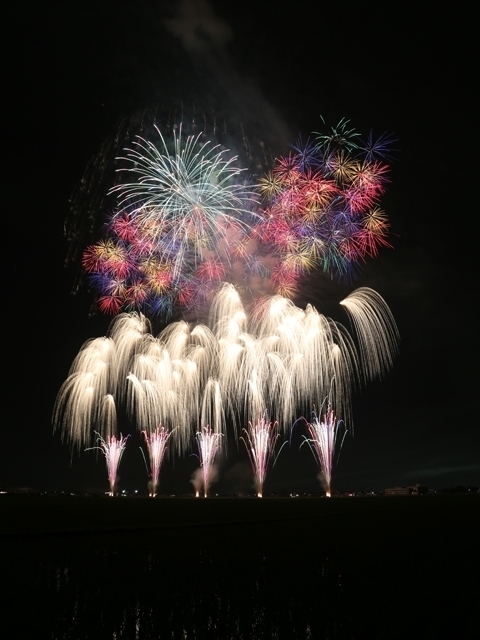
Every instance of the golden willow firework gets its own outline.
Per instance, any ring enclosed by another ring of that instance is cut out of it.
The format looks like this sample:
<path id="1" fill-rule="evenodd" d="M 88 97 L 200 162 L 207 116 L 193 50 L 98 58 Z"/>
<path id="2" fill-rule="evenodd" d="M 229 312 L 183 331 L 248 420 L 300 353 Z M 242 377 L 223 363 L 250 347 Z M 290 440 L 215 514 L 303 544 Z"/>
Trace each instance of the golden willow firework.
<path id="1" fill-rule="evenodd" d="M 198 426 L 211 428 L 212 432 L 226 435 L 227 418 L 233 421 L 235 438 L 245 422 L 253 422 L 266 411 L 277 419 L 281 431 L 287 431 L 299 412 L 327 395 L 338 413 L 349 419 L 352 385 L 383 375 L 397 349 L 398 335 L 391 313 L 381 297 L 370 289 L 362 288 L 343 301 L 359 330 L 352 337 L 342 324 L 326 318 L 310 305 L 304 311 L 278 295 L 266 301 L 260 313 L 247 314 L 233 285 L 224 285 L 213 301 L 209 327 L 201 324 L 192 326 L 182 321 L 170 324 L 156 338 L 151 334 L 149 324 L 144 317 L 136 313 L 122 314 L 113 321 L 107 337 L 86 342 L 73 364 L 69 376 L 58 394 L 54 416 L 55 424 L 70 443 L 81 448 L 87 444 L 93 427 L 105 438 L 113 434 L 108 422 L 102 419 L 104 398 L 108 395 L 126 405 L 130 418 L 139 430 L 152 434 L 160 423 L 169 431 L 175 429 L 174 439 L 176 452 L 182 455 L 188 451 Z"/>
<path id="2" fill-rule="evenodd" d="M 98 431 L 100 437 L 106 440 L 116 433 L 116 414 L 108 411 L 108 407 L 115 406 L 115 399 L 124 405 L 123 399 L 127 391 L 127 376 L 130 366 L 130 362 L 140 343 L 148 337 L 149 324 L 143 316 L 136 314 L 122 314 L 112 324 L 108 336 L 87 341 L 80 350 L 72 365 L 67 379 L 59 390 L 54 408 L 53 420 L 56 428 L 60 429 L 64 440 L 81 449 L 90 443 L 92 429 Z"/>

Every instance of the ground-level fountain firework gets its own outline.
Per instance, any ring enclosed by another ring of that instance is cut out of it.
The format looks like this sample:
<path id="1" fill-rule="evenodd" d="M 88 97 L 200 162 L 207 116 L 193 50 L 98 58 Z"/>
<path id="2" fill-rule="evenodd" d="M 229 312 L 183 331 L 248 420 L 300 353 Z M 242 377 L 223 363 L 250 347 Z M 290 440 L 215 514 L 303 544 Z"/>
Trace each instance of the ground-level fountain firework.
<path id="1" fill-rule="evenodd" d="M 254 480 L 257 496 L 261 498 L 263 495 L 263 488 L 270 465 L 275 462 L 275 446 L 279 437 L 278 428 L 278 422 L 272 423 L 265 418 L 261 418 L 254 423 L 248 422 L 248 428 L 244 430 L 244 437 L 241 437 L 245 443 L 252 467 L 254 475 Z"/>
<path id="2" fill-rule="evenodd" d="M 215 468 L 214 466 L 216 457 L 221 444 L 222 433 L 213 431 L 209 425 L 197 432 L 195 438 L 198 450 L 198 459 L 200 463 L 200 469 L 193 475 L 192 482 L 195 488 L 196 497 L 199 497 L 201 489 L 203 489 L 204 498 L 208 497 L 210 487 L 215 478 Z"/>
<path id="3" fill-rule="evenodd" d="M 153 432 L 142 431 L 148 451 L 151 474 L 151 489 L 149 493 L 151 497 L 155 497 L 157 492 L 160 476 L 160 472 L 167 449 L 167 444 L 172 432 L 159 425 Z"/>
<path id="4" fill-rule="evenodd" d="M 349 296 L 348 308 L 361 332 L 350 335 L 342 325 L 324 317 L 312 307 L 302 310 L 285 298 L 275 296 L 264 304 L 262 313 L 246 314 L 234 285 L 225 285 L 216 296 L 212 308 L 212 330 L 206 324 L 192 326 L 182 321 L 169 324 L 156 338 L 151 334 L 148 320 L 139 313 L 123 314 L 114 319 L 107 337 L 86 342 L 75 361 L 69 376 L 59 392 L 55 409 L 56 422 L 66 440 L 81 449 L 89 443 L 89 432 L 85 427 L 86 417 L 103 438 L 111 437 L 111 426 L 103 418 L 106 397 L 125 403 L 130 422 L 150 434 L 150 446 L 158 440 L 158 453 L 165 450 L 167 434 L 175 452 L 183 456 L 191 450 L 196 432 L 202 466 L 206 471 L 214 459 L 203 451 L 205 429 L 198 430 L 198 424 L 211 425 L 215 436 L 238 438 L 243 424 L 251 423 L 246 444 L 254 457 L 257 491 L 264 481 L 269 459 L 273 452 L 276 430 L 256 418 L 261 407 L 277 418 L 278 432 L 287 436 L 298 415 L 312 407 L 319 398 L 329 396 L 331 404 L 345 416 L 350 416 L 351 389 L 354 382 L 381 376 L 387 369 L 396 346 L 396 329 L 390 314 L 375 292 L 361 289 Z M 369 360 L 364 364 L 359 354 L 365 351 L 367 338 Z M 164 424 L 164 431 L 150 430 L 152 424 Z M 359 297 L 363 304 L 354 302 Z M 323 471 L 325 464 L 319 459 Z"/>
<path id="5" fill-rule="evenodd" d="M 72 446 L 81 450 L 90 444 L 93 429 L 106 444 L 115 434 L 103 414 L 110 401 L 123 409 L 134 428 L 143 433 L 149 454 L 152 495 L 156 492 L 167 443 L 175 455 L 187 455 L 197 443 L 204 496 L 208 494 L 215 455 L 227 451 L 227 439 L 237 442 L 242 433 L 252 465 L 257 493 L 261 495 L 278 436 L 287 438 L 294 422 L 327 396 L 330 404 L 325 414 L 308 424 L 308 441 L 317 457 L 329 495 L 338 425 L 351 423 L 352 388 L 386 374 L 398 347 L 398 332 L 389 308 L 379 294 L 365 287 L 356 290 L 340 303 L 351 321 L 353 332 L 309 306 L 302 310 L 292 302 L 305 274 L 317 268 L 342 278 L 349 277 L 357 264 L 387 244 L 388 222 L 378 202 L 387 181 L 387 137 L 362 139 L 343 119 L 340 124 L 275 162 L 273 168 L 259 179 L 248 178 L 234 155 L 200 135 L 183 137 L 181 126 L 174 131 L 171 140 L 156 126 L 152 139 L 137 138 L 121 160 L 120 174 L 128 177 L 110 190 L 119 198 L 102 239 L 86 248 L 82 262 L 101 311 L 117 314 L 106 337 L 87 341 L 73 362 L 69 376 L 58 393 L 53 422 Z M 208 310 L 208 322 L 171 322 L 155 337 L 148 317 L 168 319 L 174 309 L 183 309 L 190 315 Z"/>
<path id="6" fill-rule="evenodd" d="M 335 456 L 339 455 L 345 436 L 347 432 L 343 421 L 338 421 L 331 406 L 328 406 L 323 415 L 319 418 L 314 411 L 312 415 L 312 423 L 307 422 L 308 433 L 310 437 L 305 439 L 305 443 L 309 445 L 318 463 L 320 470 L 322 483 L 327 497 L 331 497 L 331 484 L 335 460 Z"/>
<path id="7" fill-rule="evenodd" d="M 109 436 L 106 440 L 99 435 L 97 439 L 98 445 L 86 450 L 96 449 L 101 451 L 105 457 L 110 490 L 110 496 L 114 496 L 117 479 L 118 470 L 123 453 L 125 449 L 128 436 L 124 437 L 120 434 L 119 439 L 114 435 Z"/>

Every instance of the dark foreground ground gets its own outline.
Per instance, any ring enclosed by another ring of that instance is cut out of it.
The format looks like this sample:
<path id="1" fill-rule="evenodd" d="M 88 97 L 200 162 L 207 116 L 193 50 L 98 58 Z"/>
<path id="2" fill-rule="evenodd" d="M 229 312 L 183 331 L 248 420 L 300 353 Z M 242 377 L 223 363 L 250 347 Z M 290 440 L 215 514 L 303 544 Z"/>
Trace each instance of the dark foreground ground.
<path id="1" fill-rule="evenodd" d="M 0 637 L 11 638 L 219 639 L 406 638 L 478 638 L 480 497 L 476 495 L 316 499 L 159 499 L 26 496 L 0 496 L 0 555 L 3 596 L 0 603 Z"/>

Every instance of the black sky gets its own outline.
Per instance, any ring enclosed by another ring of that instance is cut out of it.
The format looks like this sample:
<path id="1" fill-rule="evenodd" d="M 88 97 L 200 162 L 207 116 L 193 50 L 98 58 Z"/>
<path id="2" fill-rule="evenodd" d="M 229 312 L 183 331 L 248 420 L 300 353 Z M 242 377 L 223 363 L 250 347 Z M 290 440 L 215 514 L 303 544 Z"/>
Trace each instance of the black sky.
<path id="1" fill-rule="evenodd" d="M 63 232 L 71 195 L 91 158 L 125 118 L 173 100 L 210 105 L 244 124 L 248 136 L 264 135 L 276 153 L 320 127 L 320 113 L 332 125 L 346 116 L 359 131 L 391 132 L 398 140 L 391 181 L 384 203 L 392 226 L 392 250 L 384 250 L 378 259 L 367 263 L 354 286 L 372 286 L 386 299 L 397 321 L 401 336 L 401 353 L 388 379 L 367 388 L 354 402 L 355 438 L 347 438 L 333 483 L 339 488 L 376 490 L 395 484 L 419 482 L 435 488 L 480 482 L 480 439 L 476 416 L 477 369 L 476 270 L 476 167 L 472 12 L 466 9 L 407 12 L 400 2 L 376 11 L 361 3 L 336 4 L 299 2 L 282 12 L 277 3 L 242 2 L 45 2 L 35 6 L 17 4 L 13 20 L 5 25 L 5 139 L 4 334 L 5 407 L 0 452 L 0 487 L 22 486 L 45 488 L 104 488 L 103 464 L 84 454 L 70 465 L 70 452 L 52 432 L 51 415 L 56 394 L 84 340 L 105 334 L 110 320 L 89 315 L 90 299 L 86 292 L 71 296 L 76 269 L 63 267 L 68 249 Z M 288 451 L 271 474 L 271 489 L 306 490 L 317 486 L 315 463 L 303 452 Z M 318 273 L 307 282 L 300 298 L 324 312 L 323 301 L 339 300 L 353 288 L 329 283 Z M 224 464 L 222 489 L 247 490 L 249 485 L 246 453 L 242 451 Z M 142 487 L 142 462 L 134 446 L 126 453 L 121 473 L 125 488 Z M 189 475 L 194 465 L 189 459 L 165 470 L 165 490 L 189 490 Z"/>

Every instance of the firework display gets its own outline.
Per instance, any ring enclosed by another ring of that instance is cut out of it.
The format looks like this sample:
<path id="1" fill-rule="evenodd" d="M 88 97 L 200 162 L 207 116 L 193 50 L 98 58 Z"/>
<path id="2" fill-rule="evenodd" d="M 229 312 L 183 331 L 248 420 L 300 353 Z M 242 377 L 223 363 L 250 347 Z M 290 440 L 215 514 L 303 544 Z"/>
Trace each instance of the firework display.
<path id="1" fill-rule="evenodd" d="M 275 461 L 275 446 L 279 436 L 278 429 L 278 423 L 269 422 L 266 418 L 260 418 L 256 423 L 248 422 L 248 429 L 244 429 L 244 433 L 245 437 L 242 437 L 248 453 L 254 474 L 255 487 L 259 498 L 263 497 L 263 487 L 269 468 Z"/>
<path id="2" fill-rule="evenodd" d="M 160 425 L 153 432 L 149 433 L 145 431 L 142 432 L 148 451 L 150 466 L 151 479 L 150 484 L 150 490 L 149 494 L 151 497 L 155 497 L 157 492 L 162 464 L 167 450 L 167 443 L 172 433 Z"/>
<path id="3" fill-rule="evenodd" d="M 350 417 L 351 386 L 383 375 L 397 349 L 398 335 L 392 316 L 384 302 L 374 291 L 364 288 L 356 290 L 341 304 L 354 319 L 353 326 L 360 329 L 352 335 L 339 323 L 325 317 L 310 305 L 304 311 L 283 297 L 273 296 L 249 314 L 243 306 L 238 292 L 233 285 L 225 284 L 215 296 L 211 310 L 209 327 L 201 324 L 192 326 L 182 321 L 169 324 L 156 338 L 150 333 L 150 325 L 142 315 L 134 312 L 117 316 L 112 322 L 108 336 L 86 343 L 75 360 L 68 378 L 60 390 L 55 407 L 56 426 L 73 446 L 83 447 L 89 436 L 88 426 L 98 429 L 106 439 L 114 430 L 114 417 L 107 419 L 107 408 L 123 402 L 132 424 L 147 432 L 150 444 L 155 440 L 162 452 L 168 435 L 174 428 L 173 449 L 179 456 L 190 452 L 195 432 L 202 466 L 206 472 L 213 459 L 208 453 L 225 443 L 229 434 L 237 439 L 242 421 L 252 423 L 246 441 L 250 456 L 254 456 L 257 488 L 263 482 L 278 431 L 287 434 L 300 410 L 311 407 L 317 397 L 328 396 L 341 415 Z M 275 427 L 254 419 L 265 411 L 279 419 Z M 368 359 L 361 358 L 365 343 L 369 345 Z M 211 426 L 198 431 L 200 424 Z M 156 432 L 159 424 L 165 426 Z"/>
<path id="4" fill-rule="evenodd" d="M 183 139 L 181 129 L 169 146 L 157 126 L 158 145 L 138 137 L 131 149 L 126 149 L 126 167 L 120 170 L 135 178 L 134 182 L 121 183 L 110 190 L 118 195 L 117 208 L 107 225 L 106 238 L 87 248 L 83 256 L 83 265 L 93 289 L 98 291 L 98 307 L 105 313 L 114 314 L 123 309 L 142 309 L 154 315 L 169 316 L 174 304 L 194 308 L 209 299 L 216 286 L 225 279 L 227 270 L 231 267 L 230 245 L 240 240 L 250 228 L 257 204 L 254 187 L 248 184 L 244 171 L 235 165 L 237 158 L 209 142 L 203 142 L 201 134 Z"/>
<path id="5" fill-rule="evenodd" d="M 210 486 L 216 477 L 214 464 L 217 453 L 220 447 L 220 442 L 222 434 L 214 432 L 208 425 L 196 433 L 195 439 L 197 444 L 198 452 L 198 458 L 200 462 L 200 473 L 195 475 L 193 481 L 196 492 L 196 497 L 199 497 L 201 489 L 203 489 L 203 496 L 207 499 Z M 201 478 L 201 484 L 198 483 L 198 478 Z"/>
<path id="6" fill-rule="evenodd" d="M 108 336 L 87 341 L 82 347 L 73 362 L 67 379 L 60 388 L 55 404 L 53 419 L 55 426 L 62 430 L 62 437 L 80 450 L 90 443 L 92 427 L 99 432 L 101 438 L 108 439 L 116 431 L 116 420 L 115 399 L 121 403 L 126 389 L 129 364 L 137 345 L 148 331 L 149 325 L 144 316 L 136 314 L 124 314 L 117 317 Z"/>
<path id="7" fill-rule="evenodd" d="M 97 438 L 98 446 L 92 447 L 86 450 L 98 449 L 105 455 L 110 491 L 109 496 L 115 496 L 115 488 L 117 481 L 117 475 L 120 462 L 129 436 L 123 438 L 121 434 L 119 439 L 114 434 L 105 440 L 97 433 L 98 439 Z"/>
<path id="8" fill-rule="evenodd" d="M 274 168 L 260 180 L 259 188 L 266 206 L 261 210 L 262 219 L 252 231 L 262 247 L 270 247 L 278 259 L 271 277 L 275 286 L 275 292 L 287 297 L 293 297 L 298 289 L 299 279 L 305 272 L 317 267 L 347 279 L 359 263 L 376 255 L 380 246 L 388 246 L 387 235 L 389 227 L 386 216 L 379 206 L 379 198 L 383 195 L 388 175 L 388 166 L 379 159 L 385 151 L 385 141 L 362 143 L 359 134 L 348 128 L 348 121 L 343 120 L 326 134 L 317 134 L 312 143 L 309 139 L 305 145 L 298 144 L 289 156 L 277 159 Z"/>
<path id="9" fill-rule="evenodd" d="M 367 258 L 376 256 L 380 248 L 388 245 L 388 221 L 379 203 L 388 181 L 388 150 L 392 140 L 386 136 L 363 139 L 344 119 L 338 125 L 293 146 L 291 154 L 276 159 L 271 170 L 260 177 L 249 176 L 232 152 L 201 134 L 183 135 L 181 125 L 166 136 L 158 126 L 150 137 L 137 137 L 119 159 L 118 182 L 109 190 L 117 203 L 104 228 L 104 237 L 84 250 L 82 263 L 100 311 L 114 315 L 107 337 L 85 342 L 58 394 L 54 410 L 54 426 L 73 447 L 80 450 L 88 445 L 94 428 L 109 465 L 110 451 L 120 459 L 126 439 L 116 440 L 113 410 L 117 404 L 143 436 L 149 453 L 152 495 L 156 494 L 167 443 L 175 455 L 187 455 L 196 442 L 201 469 L 192 482 L 206 497 L 215 475 L 214 461 L 220 450 L 227 453 L 227 440 L 243 439 L 251 462 L 257 495 L 262 495 L 266 474 L 275 457 L 275 445 L 281 434 L 287 436 L 296 420 L 322 396 L 330 399 L 326 414 L 307 423 L 308 441 L 320 466 L 328 495 L 339 425 L 351 424 L 351 400 L 354 387 L 383 376 L 390 369 L 398 347 L 398 332 L 390 310 L 381 296 L 368 287 L 359 288 L 339 303 L 350 319 L 353 331 L 322 315 L 310 303 L 302 310 L 292 300 L 301 288 L 302 277 L 316 268 L 347 281 Z M 191 317 L 208 316 L 207 323 L 168 320 L 173 313 L 183 309 Z M 166 325 L 157 336 L 153 335 L 151 320 L 158 315 Z"/>
<path id="10" fill-rule="evenodd" d="M 259 178 L 248 176 L 245 170 L 237 166 L 238 158 L 200 134 L 184 137 L 181 128 L 168 141 L 157 126 L 154 142 L 138 137 L 120 160 L 126 165 L 117 170 L 128 180 L 114 186 L 109 192 L 117 196 L 117 205 L 106 226 L 104 238 L 86 248 L 83 255 L 83 266 L 101 312 L 115 315 L 123 310 L 140 310 L 147 314 L 169 318 L 176 307 L 197 311 L 208 305 L 223 282 L 232 282 L 253 300 L 265 294 L 278 294 L 291 299 L 296 296 L 303 275 L 316 268 L 348 280 L 366 258 L 376 256 L 380 247 L 388 245 L 389 222 L 379 203 L 388 179 L 387 155 L 390 139 L 384 136 L 376 141 L 370 136 L 365 142 L 343 119 L 336 127 L 295 146 L 288 156 L 277 158 L 272 169 Z"/>
<path id="11" fill-rule="evenodd" d="M 322 484 L 324 485 L 326 496 L 331 498 L 331 484 L 335 458 L 337 452 L 337 460 L 347 432 L 343 421 L 338 421 L 331 406 L 329 405 L 320 420 L 314 411 L 312 417 L 312 423 L 306 423 L 310 437 L 304 440 L 310 447 L 318 463 L 321 472 Z M 337 443 L 343 431 L 338 448 Z"/>

